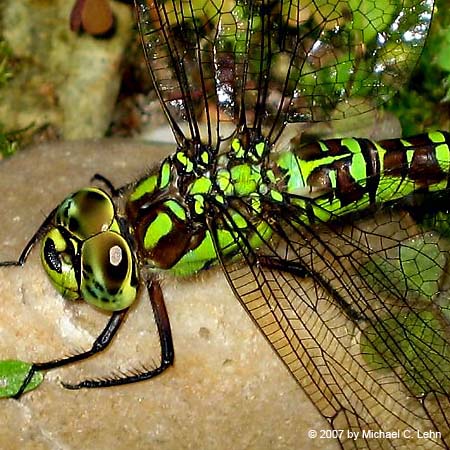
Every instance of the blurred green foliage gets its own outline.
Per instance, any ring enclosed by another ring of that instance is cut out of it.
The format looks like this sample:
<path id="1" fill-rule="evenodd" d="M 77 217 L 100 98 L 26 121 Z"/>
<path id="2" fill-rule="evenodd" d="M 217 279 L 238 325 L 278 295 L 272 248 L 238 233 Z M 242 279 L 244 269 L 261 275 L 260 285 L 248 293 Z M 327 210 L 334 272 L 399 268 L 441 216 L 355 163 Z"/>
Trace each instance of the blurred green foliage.
<path id="1" fill-rule="evenodd" d="M 7 130 L 0 120 L 0 158 L 10 156 L 16 152 L 19 149 L 21 140 L 23 133 L 29 129 L 29 127 L 18 130 Z M 13 77 L 13 72 L 11 66 L 12 51 L 5 40 L 0 37 L 0 88 L 5 87 L 10 79 Z"/>
<path id="2" fill-rule="evenodd" d="M 396 114 L 402 124 L 403 132 L 405 136 L 413 135 L 427 130 L 436 129 L 450 130 L 450 8 L 448 8 L 448 0 L 436 0 L 435 10 L 431 30 L 421 57 L 410 81 L 387 105 L 386 109 Z"/>
<path id="3" fill-rule="evenodd" d="M 12 73 L 9 68 L 9 59 L 11 56 L 11 50 L 7 44 L 4 40 L 0 40 L 0 87 L 4 86 L 7 82 L 12 76 Z"/>
<path id="4" fill-rule="evenodd" d="M 8 157 L 13 155 L 20 148 L 26 132 L 30 130 L 33 126 L 33 124 L 21 129 L 13 130 L 9 131 L 4 129 L 4 127 L 0 121 L 0 156 L 4 157 Z"/>

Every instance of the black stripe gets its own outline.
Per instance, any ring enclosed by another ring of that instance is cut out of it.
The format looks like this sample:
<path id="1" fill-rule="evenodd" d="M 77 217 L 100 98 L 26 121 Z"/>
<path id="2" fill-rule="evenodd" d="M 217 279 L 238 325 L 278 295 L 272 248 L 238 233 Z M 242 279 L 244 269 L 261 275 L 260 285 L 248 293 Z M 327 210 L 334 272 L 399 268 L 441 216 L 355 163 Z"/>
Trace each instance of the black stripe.
<path id="1" fill-rule="evenodd" d="M 381 171 L 379 155 L 375 143 L 367 139 L 357 139 L 360 146 L 362 155 L 363 155 L 366 165 L 366 188 L 369 195 L 369 200 L 371 205 L 374 205 L 376 202 L 376 196 L 380 181 L 381 177 Z"/>

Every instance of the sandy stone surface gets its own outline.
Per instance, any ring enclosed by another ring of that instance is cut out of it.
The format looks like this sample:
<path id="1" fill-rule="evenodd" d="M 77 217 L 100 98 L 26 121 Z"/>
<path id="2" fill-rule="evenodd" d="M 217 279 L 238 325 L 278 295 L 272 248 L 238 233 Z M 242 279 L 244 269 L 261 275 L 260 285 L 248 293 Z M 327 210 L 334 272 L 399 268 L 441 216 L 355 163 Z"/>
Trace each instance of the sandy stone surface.
<path id="1" fill-rule="evenodd" d="M 335 442 L 308 439 L 308 429 L 324 429 L 326 424 L 273 352 L 232 295 L 221 272 L 217 269 L 188 280 L 165 279 L 163 289 L 172 326 L 176 356 L 175 366 L 154 380 L 116 388 L 70 391 L 61 387 L 60 380 L 75 382 L 92 376 L 102 376 L 150 365 L 159 358 L 159 349 L 149 304 L 145 294 L 138 300 L 110 349 L 103 354 L 82 363 L 48 372 L 42 386 L 18 400 L 0 400 L 0 449 L 42 449 L 200 449 L 336 449 Z M 51 209 L 69 193 L 89 183 L 91 175 L 99 171 L 118 185 L 135 178 L 168 150 L 162 146 L 151 147 L 128 141 L 99 141 L 62 143 L 29 149 L 11 159 L 0 163 L 0 261 L 15 258 Z M 107 316 L 85 304 L 69 303 L 56 294 L 40 266 L 37 248 L 24 268 L 0 268 L 0 359 L 16 358 L 28 361 L 42 361 L 87 348 L 107 320 Z"/>

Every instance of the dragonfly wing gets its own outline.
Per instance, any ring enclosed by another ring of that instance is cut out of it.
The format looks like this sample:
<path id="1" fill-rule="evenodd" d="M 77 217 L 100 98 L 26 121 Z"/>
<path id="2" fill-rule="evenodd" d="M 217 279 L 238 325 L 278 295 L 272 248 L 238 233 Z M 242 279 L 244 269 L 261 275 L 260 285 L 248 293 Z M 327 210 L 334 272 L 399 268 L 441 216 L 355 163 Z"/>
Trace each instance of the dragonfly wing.
<path id="1" fill-rule="evenodd" d="M 183 1 L 136 1 L 138 17 L 146 60 L 163 109 L 181 146 L 184 137 L 196 143 L 201 143 L 211 146 L 221 138 L 232 133 L 238 120 L 239 110 L 238 99 L 243 98 L 246 45 L 254 17 L 251 5 L 247 8 L 238 6 L 232 1 L 203 1 L 195 2 Z"/>
<path id="2" fill-rule="evenodd" d="M 222 254 L 221 260 L 228 280 L 239 300 L 292 374 L 333 429 L 360 432 L 354 441 L 344 432 L 339 439 L 344 448 L 410 448 L 416 444 L 421 448 L 445 448 L 449 446 L 450 345 L 447 298 L 437 292 L 445 291 L 443 283 L 447 270 L 445 249 L 436 259 L 437 244 L 445 244 L 427 235 L 418 247 L 417 226 L 406 213 L 399 214 L 388 208 L 379 211 L 368 222 L 353 216 L 351 224 L 337 218 L 334 224 L 307 225 L 299 219 L 302 213 L 298 208 L 271 204 L 268 222 L 277 236 L 270 241 L 260 234 L 261 244 L 258 254 L 253 249 L 248 235 L 235 227 L 228 227 L 245 260 L 243 264 L 228 263 Z M 370 432 L 389 432 L 399 430 L 401 435 L 390 440 L 371 437 Z M 417 432 L 440 431 L 443 438 L 420 439 Z M 252 206 L 241 204 L 235 207 L 241 211 Z M 258 234 L 262 227 L 253 225 L 253 233 Z M 425 300 L 424 291 L 431 295 Z"/>
<path id="3" fill-rule="evenodd" d="M 287 122 L 311 122 L 346 117 L 367 111 L 391 97 L 409 76 L 421 52 L 431 20 L 433 0 L 368 0 L 363 2 L 350 0 L 280 1 L 263 0 L 245 1 L 221 0 L 165 0 L 136 1 L 139 23 L 147 63 L 162 106 L 180 145 L 185 144 L 184 139 L 211 146 L 220 142 L 244 125 L 274 144 Z"/>

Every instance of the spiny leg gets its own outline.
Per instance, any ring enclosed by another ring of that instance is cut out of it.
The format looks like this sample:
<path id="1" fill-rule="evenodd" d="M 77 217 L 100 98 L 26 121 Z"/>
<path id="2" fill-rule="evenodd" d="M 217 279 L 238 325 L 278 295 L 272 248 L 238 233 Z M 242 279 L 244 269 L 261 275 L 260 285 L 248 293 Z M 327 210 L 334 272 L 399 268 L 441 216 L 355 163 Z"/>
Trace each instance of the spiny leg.
<path id="1" fill-rule="evenodd" d="M 118 378 L 95 380 L 85 380 L 76 384 L 69 384 L 63 383 L 64 387 L 71 389 L 107 387 L 134 383 L 152 378 L 160 374 L 173 364 L 174 358 L 174 350 L 170 325 L 169 319 L 165 305 L 162 290 L 158 281 L 152 280 L 147 285 L 149 296 L 153 311 L 161 345 L 161 361 L 159 366 L 151 370 Z"/>
<path id="2" fill-rule="evenodd" d="M 106 326 L 94 342 L 90 349 L 84 352 L 67 357 L 42 363 L 33 363 L 28 374 L 14 398 L 18 399 L 23 393 L 28 384 L 31 380 L 35 372 L 48 370 L 63 366 L 86 359 L 104 350 L 110 343 L 118 330 L 124 319 L 128 309 L 125 310 L 114 312 L 110 318 Z"/>

